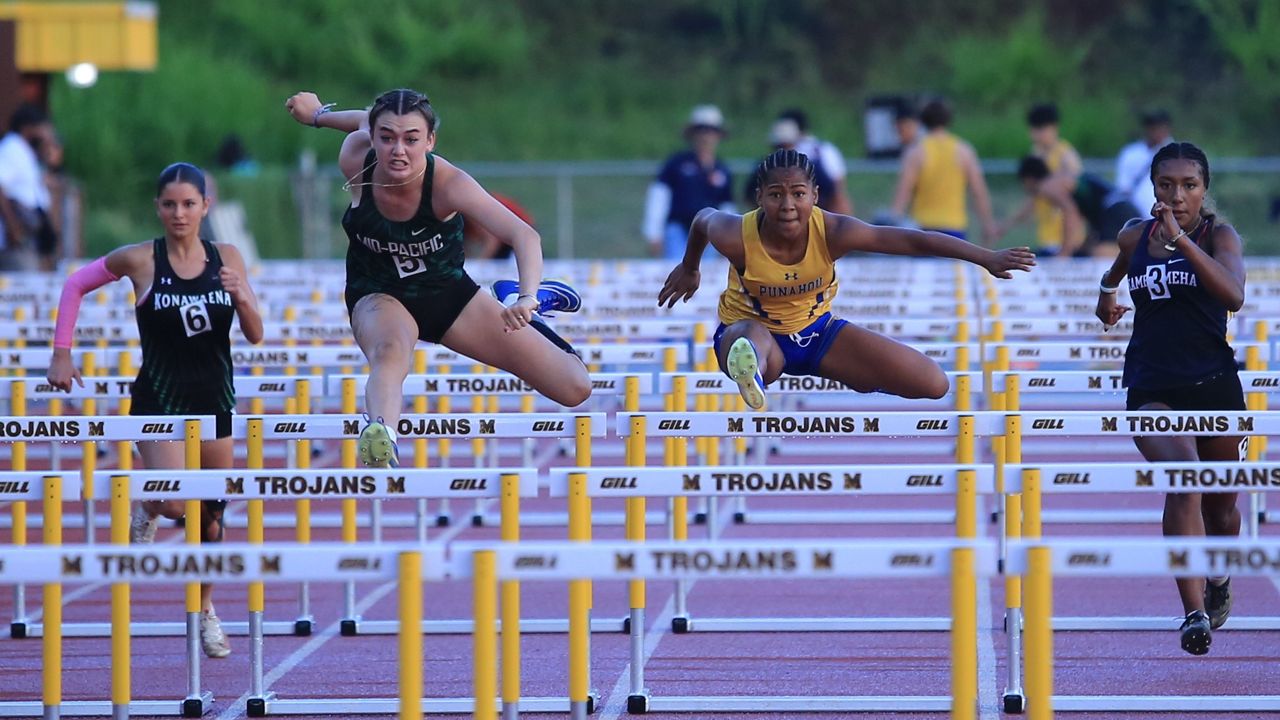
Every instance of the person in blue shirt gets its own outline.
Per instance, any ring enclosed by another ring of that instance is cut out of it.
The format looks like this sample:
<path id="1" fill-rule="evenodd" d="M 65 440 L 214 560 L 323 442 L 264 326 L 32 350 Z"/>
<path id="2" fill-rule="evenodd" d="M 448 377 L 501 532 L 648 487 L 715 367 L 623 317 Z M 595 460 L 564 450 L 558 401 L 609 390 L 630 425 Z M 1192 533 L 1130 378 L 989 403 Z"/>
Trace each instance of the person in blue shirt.
<path id="1" fill-rule="evenodd" d="M 666 160 L 647 192 L 643 228 L 651 256 L 677 261 L 683 257 L 689 229 L 699 210 L 710 207 L 733 212 L 732 177 L 728 167 L 717 155 L 717 148 L 725 133 L 723 115 L 715 105 L 699 105 L 693 109 L 684 132 L 689 148 L 674 154 Z"/>

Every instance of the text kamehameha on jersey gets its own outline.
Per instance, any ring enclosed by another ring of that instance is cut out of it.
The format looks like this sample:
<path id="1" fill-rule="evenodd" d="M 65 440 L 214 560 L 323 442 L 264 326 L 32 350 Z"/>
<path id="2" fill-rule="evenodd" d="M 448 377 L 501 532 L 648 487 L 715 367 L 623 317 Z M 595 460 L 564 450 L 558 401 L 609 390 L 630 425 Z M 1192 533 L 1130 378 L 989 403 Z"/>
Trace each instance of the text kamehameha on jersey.
<path id="1" fill-rule="evenodd" d="M 1193 271 L 1169 270 L 1165 264 L 1149 265 L 1143 275 L 1128 277 L 1129 292 L 1140 289 L 1146 289 L 1154 300 L 1169 297 L 1170 286 L 1198 287 L 1197 275 Z"/>
<path id="2" fill-rule="evenodd" d="M 392 241 L 384 241 L 357 233 L 356 237 L 367 248 L 376 253 L 382 253 L 405 257 L 424 257 L 441 250 L 444 246 L 440 232 L 420 242 L 408 243 L 403 243 Z"/>

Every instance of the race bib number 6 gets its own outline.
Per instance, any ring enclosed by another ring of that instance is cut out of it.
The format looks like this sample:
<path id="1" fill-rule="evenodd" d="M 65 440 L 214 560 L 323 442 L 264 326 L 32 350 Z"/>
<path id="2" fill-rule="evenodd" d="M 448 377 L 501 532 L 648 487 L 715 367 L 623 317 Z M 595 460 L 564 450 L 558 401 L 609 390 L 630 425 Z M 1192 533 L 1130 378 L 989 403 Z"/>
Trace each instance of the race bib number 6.
<path id="1" fill-rule="evenodd" d="M 199 301 L 180 306 L 180 314 L 187 336 L 190 337 L 212 330 L 212 325 L 207 306 L 203 301 Z"/>

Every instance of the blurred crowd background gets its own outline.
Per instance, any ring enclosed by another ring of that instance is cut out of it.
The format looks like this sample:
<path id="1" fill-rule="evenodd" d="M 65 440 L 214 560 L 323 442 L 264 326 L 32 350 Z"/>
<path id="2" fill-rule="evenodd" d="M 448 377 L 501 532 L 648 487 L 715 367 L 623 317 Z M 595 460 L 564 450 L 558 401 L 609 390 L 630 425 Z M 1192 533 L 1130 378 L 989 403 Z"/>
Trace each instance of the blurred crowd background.
<path id="1" fill-rule="evenodd" d="M 636 257 L 659 253 L 654 246 L 653 187 L 671 154 L 691 145 L 695 129 L 715 125 L 716 152 L 732 181 L 729 202 L 743 209 L 751 167 L 776 145 L 815 140 L 844 163 L 843 192 L 855 215 L 896 222 L 895 195 L 903 152 L 901 120 L 915 119 L 931 99 L 946 99 L 953 133 L 969 142 L 981 162 L 996 220 L 1002 225 L 1026 200 L 1017 172 L 1020 158 L 1033 151 L 1027 113 L 1039 103 L 1057 107 L 1059 132 L 1083 158 L 1083 170 L 1114 184 L 1122 148 L 1143 138 L 1144 121 L 1162 117 L 1172 136 L 1204 147 L 1214 165 L 1212 193 L 1219 210 L 1241 229 L 1248 254 L 1280 254 L 1280 135 L 1274 131 L 1280 105 L 1280 4 L 1264 0 L 907 0 L 652 0 L 641 4 L 624 0 L 298 0 L 289 2 L 157 0 L 157 63 L 147 71 L 105 72 L 86 88 L 57 73 L 7 98 L 6 119 L 27 99 L 47 114 L 34 151 L 44 170 L 51 228 L 59 234 L 55 256 L 93 255 L 158 234 L 151 199 L 155 175 L 168 163 L 185 159 L 211 171 L 221 215 L 208 230 L 250 237 L 262 257 L 338 257 L 346 242 L 337 223 L 346 198 L 335 166 L 341 135 L 299 126 L 283 111 L 285 97 L 304 88 L 343 108 L 365 106 L 380 91 L 403 86 L 427 92 L 442 120 L 436 149 L 525 212 L 542 234 L 547 256 Z M 1037 243 L 1033 222 L 995 234 L 1000 245 Z M 787 110 L 800 110 L 805 127 L 778 125 Z M 971 205 L 969 237 L 989 236 Z"/>

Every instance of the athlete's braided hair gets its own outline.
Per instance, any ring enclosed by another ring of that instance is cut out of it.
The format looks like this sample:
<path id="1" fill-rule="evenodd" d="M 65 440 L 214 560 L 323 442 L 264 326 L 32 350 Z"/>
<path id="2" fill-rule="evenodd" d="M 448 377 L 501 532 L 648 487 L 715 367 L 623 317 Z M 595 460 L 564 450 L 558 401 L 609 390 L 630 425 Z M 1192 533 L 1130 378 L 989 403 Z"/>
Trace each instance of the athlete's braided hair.
<path id="1" fill-rule="evenodd" d="M 792 168 L 799 168 L 806 174 L 808 181 L 816 187 L 816 168 L 808 156 L 793 149 L 779 149 L 768 155 L 758 164 L 755 175 L 757 188 L 763 188 L 768 174 L 775 169 Z"/>
<path id="2" fill-rule="evenodd" d="M 377 117 L 384 112 L 390 112 L 396 115 L 405 115 L 415 111 L 421 113 L 427 122 L 429 132 L 435 132 L 438 126 L 438 117 L 427 96 L 414 90 L 401 88 L 385 92 L 376 98 L 369 112 L 369 128 L 375 127 Z"/>
<path id="3" fill-rule="evenodd" d="M 1150 177 L 1154 184 L 1158 167 L 1167 160 L 1184 159 L 1192 161 L 1199 165 L 1206 192 L 1210 185 L 1211 175 L 1209 162 L 1204 151 L 1194 144 L 1187 142 L 1171 142 L 1159 149 L 1153 158 L 1150 170 Z M 1206 197 L 1200 212 L 1201 216 L 1210 222 L 1210 232 L 1214 222 L 1223 222 L 1216 214 L 1211 198 Z"/>
<path id="4" fill-rule="evenodd" d="M 1197 162 L 1200 166 L 1206 191 L 1210 184 L 1210 167 L 1205 152 L 1190 142 L 1171 142 L 1160 148 L 1153 158 L 1150 169 L 1150 179 L 1154 182 L 1159 165 L 1166 160 L 1177 159 L 1184 159 Z"/>

